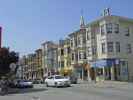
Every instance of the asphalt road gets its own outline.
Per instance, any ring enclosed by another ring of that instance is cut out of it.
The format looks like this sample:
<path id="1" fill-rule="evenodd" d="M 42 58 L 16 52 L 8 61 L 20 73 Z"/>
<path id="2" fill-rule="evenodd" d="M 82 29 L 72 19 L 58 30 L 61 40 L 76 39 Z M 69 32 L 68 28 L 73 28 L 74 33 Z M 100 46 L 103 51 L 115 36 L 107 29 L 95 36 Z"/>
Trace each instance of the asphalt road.
<path id="1" fill-rule="evenodd" d="M 33 89 L 26 89 L 16 90 L 5 96 L 0 96 L 0 100 L 133 100 L 133 85 L 121 85 L 124 87 L 119 86 L 115 87 L 116 86 L 105 86 L 103 87 L 98 85 L 92 84 L 77 84 L 75 85 L 70 86 L 72 87 L 65 88 L 61 88 L 45 87 L 45 85 L 35 85 Z"/>

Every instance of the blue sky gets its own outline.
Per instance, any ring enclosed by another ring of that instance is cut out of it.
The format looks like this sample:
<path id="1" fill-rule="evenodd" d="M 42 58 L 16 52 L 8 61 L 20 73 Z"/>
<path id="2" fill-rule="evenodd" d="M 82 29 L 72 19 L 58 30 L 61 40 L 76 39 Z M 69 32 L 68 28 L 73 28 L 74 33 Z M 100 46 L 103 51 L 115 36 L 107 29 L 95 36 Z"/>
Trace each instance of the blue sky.
<path id="1" fill-rule="evenodd" d="M 105 7 L 111 7 L 112 11 L 111 11 L 113 15 L 118 15 L 133 18 L 133 14 L 132 12 L 133 8 L 132 3 L 133 5 L 133 0 L 0 0 L 0 24 L 3 28 L 3 46 L 10 47 L 11 49 L 21 53 L 21 55 L 34 52 L 34 50 L 41 47 L 41 43 L 45 42 L 46 40 L 50 40 L 57 41 L 62 38 L 66 36 L 70 33 L 79 28 L 79 22 L 81 13 L 81 9 L 83 9 L 85 21 L 87 23 L 92 21 L 99 17 L 102 11 Z"/>

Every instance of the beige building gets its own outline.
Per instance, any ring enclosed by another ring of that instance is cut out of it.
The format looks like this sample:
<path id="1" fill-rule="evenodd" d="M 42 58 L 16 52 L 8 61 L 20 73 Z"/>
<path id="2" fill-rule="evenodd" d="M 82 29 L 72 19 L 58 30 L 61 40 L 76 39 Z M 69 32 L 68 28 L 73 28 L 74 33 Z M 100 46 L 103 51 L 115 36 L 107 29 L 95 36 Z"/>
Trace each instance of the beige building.
<path id="1" fill-rule="evenodd" d="M 42 65 L 44 69 L 44 76 L 43 74 L 44 77 L 52 74 L 56 73 L 58 69 L 58 45 L 51 41 L 47 41 L 43 43 L 42 46 Z"/>
<path id="2" fill-rule="evenodd" d="M 87 72 L 86 67 L 85 69 L 87 63 L 86 52 L 86 25 L 85 27 L 83 16 L 81 16 L 80 25 L 80 29 L 76 31 L 71 33 L 72 34 L 69 34 L 70 43 L 71 53 L 71 65 L 72 65 L 74 70 L 78 75 L 79 78 L 82 79 L 86 80 L 87 78 Z"/>
<path id="3" fill-rule="evenodd" d="M 23 76 L 23 79 L 31 80 L 38 79 L 43 79 L 43 74 L 42 59 L 42 50 L 40 49 L 38 49 L 34 52 L 36 53 L 30 54 L 28 54 L 28 55 L 21 58 L 21 62 L 24 62 L 20 65 L 22 65 L 22 69 L 23 73 L 22 72 Z"/>
<path id="4" fill-rule="evenodd" d="M 43 80 L 43 71 L 44 69 L 42 65 L 42 49 L 37 49 L 35 52 L 36 58 L 35 56 L 35 61 L 36 65 L 35 63 L 37 71 L 36 72 L 36 79 L 40 79 Z"/>
<path id="5" fill-rule="evenodd" d="M 92 77 L 90 78 L 93 79 L 92 76 L 98 76 L 103 75 L 104 77 L 104 79 L 110 80 L 133 81 L 133 66 L 132 68 L 133 62 L 133 51 L 132 53 L 133 47 L 133 19 L 132 19 L 108 14 L 86 25 L 86 38 L 87 42 L 86 44 L 87 50 L 86 48 L 87 56 L 87 60 L 89 65 L 90 63 L 92 71 L 97 73 L 95 73 L 95 75 L 88 74 Z"/>

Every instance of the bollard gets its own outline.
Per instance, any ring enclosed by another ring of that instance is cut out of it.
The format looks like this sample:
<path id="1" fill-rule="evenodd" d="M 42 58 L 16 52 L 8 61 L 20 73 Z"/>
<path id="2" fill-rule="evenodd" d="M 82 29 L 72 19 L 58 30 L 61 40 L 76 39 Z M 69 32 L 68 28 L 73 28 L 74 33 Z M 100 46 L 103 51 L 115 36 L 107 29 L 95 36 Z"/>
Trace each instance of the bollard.
<path id="1" fill-rule="evenodd" d="M 32 97 L 32 100 L 40 100 L 40 98 L 38 97 L 34 97 L 36 96 Z"/>

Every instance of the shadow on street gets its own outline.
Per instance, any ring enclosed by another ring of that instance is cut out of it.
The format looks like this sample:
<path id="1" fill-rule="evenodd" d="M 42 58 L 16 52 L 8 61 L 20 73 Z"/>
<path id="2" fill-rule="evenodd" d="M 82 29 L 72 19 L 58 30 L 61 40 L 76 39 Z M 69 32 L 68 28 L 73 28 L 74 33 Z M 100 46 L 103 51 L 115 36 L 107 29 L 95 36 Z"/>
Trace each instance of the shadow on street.
<path id="1" fill-rule="evenodd" d="M 11 94 L 22 94 L 29 93 L 38 92 L 47 91 L 49 89 L 43 88 L 38 88 L 40 89 L 33 88 L 29 88 L 19 89 L 13 88 L 15 89 L 9 89 L 11 90 L 7 93 L 10 95 Z"/>

